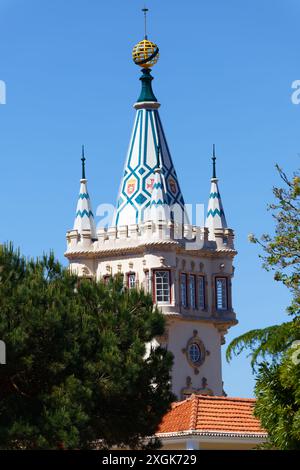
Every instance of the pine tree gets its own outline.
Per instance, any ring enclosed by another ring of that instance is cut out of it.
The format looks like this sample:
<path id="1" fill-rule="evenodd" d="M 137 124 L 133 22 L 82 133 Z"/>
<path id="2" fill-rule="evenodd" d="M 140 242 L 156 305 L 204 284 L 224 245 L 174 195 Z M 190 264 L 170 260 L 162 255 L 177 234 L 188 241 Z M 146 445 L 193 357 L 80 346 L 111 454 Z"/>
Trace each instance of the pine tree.
<path id="1" fill-rule="evenodd" d="M 280 449 L 300 449 L 300 288 L 299 284 L 300 274 L 300 180 L 299 171 L 294 174 L 291 181 L 279 166 L 276 167 L 284 184 L 283 188 L 273 188 L 273 192 L 276 199 L 275 203 L 270 205 L 276 224 L 274 236 L 263 235 L 261 241 L 251 234 L 250 241 L 259 245 L 264 249 L 263 262 L 263 267 L 269 271 L 274 271 L 274 280 L 283 283 L 290 291 L 292 295 L 292 303 L 286 310 L 290 317 L 288 321 L 262 329 L 252 330 L 233 340 L 227 350 L 227 359 L 231 360 L 233 355 L 239 354 L 246 349 L 251 349 L 251 364 L 256 375 L 255 394 L 257 398 L 255 413 L 260 419 L 269 436 L 268 446 Z"/>
<path id="2" fill-rule="evenodd" d="M 124 289 L 120 279 L 112 280 L 108 285 L 90 280 L 79 280 L 60 265 L 52 254 L 37 260 L 27 260 L 9 246 L 2 246 L 0 250 L 0 337 L 7 345 L 7 364 L 0 366 L 0 448 L 5 449 L 109 448 L 113 446 L 139 448 L 147 446 L 146 437 L 154 435 L 158 425 L 174 399 L 170 387 L 171 354 L 160 347 L 152 348 L 146 355 L 146 345 L 152 342 L 154 338 L 164 333 L 165 323 L 163 315 L 153 306 L 151 297 L 141 291 Z"/>

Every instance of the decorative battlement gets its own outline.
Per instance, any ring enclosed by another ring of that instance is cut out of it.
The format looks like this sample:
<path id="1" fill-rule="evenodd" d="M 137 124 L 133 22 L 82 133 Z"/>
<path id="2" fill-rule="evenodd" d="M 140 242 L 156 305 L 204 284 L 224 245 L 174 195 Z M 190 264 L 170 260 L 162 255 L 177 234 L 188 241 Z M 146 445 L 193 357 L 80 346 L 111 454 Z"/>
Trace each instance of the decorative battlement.
<path id="1" fill-rule="evenodd" d="M 170 221 L 148 221 L 141 224 L 124 225 L 98 229 L 97 234 L 97 239 L 92 238 L 91 230 L 82 230 L 80 234 L 77 230 L 72 230 L 67 232 L 67 253 L 82 251 L 90 251 L 94 252 L 106 250 L 123 249 L 130 248 L 131 250 L 146 245 L 156 246 L 167 245 L 175 245 L 188 251 L 197 251 L 201 250 L 218 251 L 234 251 L 234 234 L 232 229 L 226 228 L 218 228 L 214 229 L 214 240 L 209 240 L 209 229 L 206 227 L 200 227 L 187 224 L 182 225 L 174 223 Z"/>

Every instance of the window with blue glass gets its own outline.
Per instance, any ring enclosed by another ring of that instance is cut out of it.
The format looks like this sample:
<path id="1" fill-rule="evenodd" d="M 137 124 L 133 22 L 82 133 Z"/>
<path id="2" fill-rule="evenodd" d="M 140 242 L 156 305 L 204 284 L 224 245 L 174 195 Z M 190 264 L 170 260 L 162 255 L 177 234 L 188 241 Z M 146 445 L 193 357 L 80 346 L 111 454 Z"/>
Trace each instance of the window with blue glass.
<path id="1" fill-rule="evenodd" d="M 187 274 L 185 273 L 181 273 L 180 278 L 180 285 L 181 301 L 181 305 L 186 308 L 187 308 L 188 304 L 187 299 Z"/>
<path id="2" fill-rule="evenodd" d="M 203 276 L 198 276 L 198 293 L 197 291 L 198 297 L 198 308 L 201 309 L 205 309 L 205 277 Z"/>
<path id="3" fill-rule="evenodd" d="M 192 274 L 189 277 L 189 283 L 190 301 L 190 305 L 192 309 L 196 309 L 196 276 Z"/>
<path id="4" fill-rule="evenodd" d="M 225 277 L 216 277 L 216 306 L 217 310 L 228 310 L 228 293 L 227 278 Z"/>

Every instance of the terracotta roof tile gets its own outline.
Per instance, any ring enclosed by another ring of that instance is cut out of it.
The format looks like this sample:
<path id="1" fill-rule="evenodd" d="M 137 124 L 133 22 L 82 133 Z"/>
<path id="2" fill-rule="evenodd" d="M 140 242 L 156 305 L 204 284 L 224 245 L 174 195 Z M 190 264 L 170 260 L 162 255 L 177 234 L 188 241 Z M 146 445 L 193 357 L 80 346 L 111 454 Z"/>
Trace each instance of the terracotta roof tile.
<path id="1" fill-rule="evenodd" d="M 174 433 L 191 430 L 207 432 L 215 432 L 255 434 L 267 433 L 261 426 L 260 422 L 253 414 L 253 410 L 255 403 L 255 399 L 250 399 L 197 395 L 193 395 L 186 400 L 173 404 L 172 408 L 164 417 L 159 428 L 158 433 Z"/>

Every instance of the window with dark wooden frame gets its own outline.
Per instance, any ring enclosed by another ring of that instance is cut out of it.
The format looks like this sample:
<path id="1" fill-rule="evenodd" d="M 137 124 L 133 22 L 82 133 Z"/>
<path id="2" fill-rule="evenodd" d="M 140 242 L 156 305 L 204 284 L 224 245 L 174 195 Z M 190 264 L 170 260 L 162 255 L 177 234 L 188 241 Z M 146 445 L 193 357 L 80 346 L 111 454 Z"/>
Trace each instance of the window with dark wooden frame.
<path id="1" fill-rule="evenodd" d="M 127 285 L 129 289 L 132 289 L 136 287 L 136 274 L 133 272 L 131 272 L 127 274 Z"/>
<path id="2" fill-rule="evenodd" d="M 228 310 L 228 281 L 226 277 L 216 277 L 215 282 L 216 302 L 216 306 L 217 310 Z"/>

